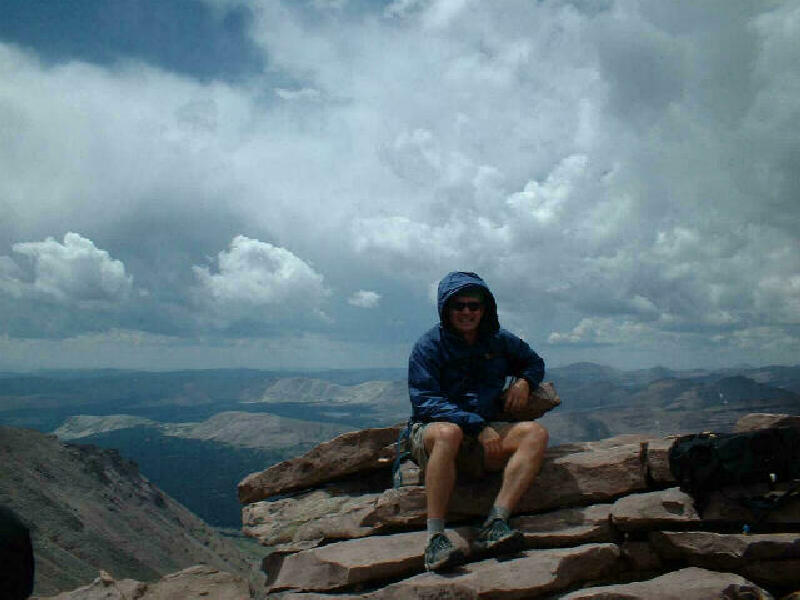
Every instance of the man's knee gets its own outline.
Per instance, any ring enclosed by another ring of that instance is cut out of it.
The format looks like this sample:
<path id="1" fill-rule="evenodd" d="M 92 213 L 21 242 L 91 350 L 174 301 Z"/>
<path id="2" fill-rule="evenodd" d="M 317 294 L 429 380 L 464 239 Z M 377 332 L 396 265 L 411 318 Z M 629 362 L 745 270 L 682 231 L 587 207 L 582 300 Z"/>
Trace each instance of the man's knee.
<path id="1" fill-rule="evenodd" d="M 549 440 L 549 434 L 546 428 L 537 422 L 533 421 L 527 421 L 516 424 L 519 428 L 521 438 L 521 442 L 527 445 L 532 446 L 536 449 L 545 449 Z"/>
<path id="2" fill-rule="evenodd" d="M 463 431 L 459 426 L 453 423 L 445 422 L 434 422 L 427 427 L 425 433 L 425 444 L 429 453 L 433 451 L 434 447 L 438 446 L 448 450 L 454 453 L 457 452 L 463 439 Z"/>

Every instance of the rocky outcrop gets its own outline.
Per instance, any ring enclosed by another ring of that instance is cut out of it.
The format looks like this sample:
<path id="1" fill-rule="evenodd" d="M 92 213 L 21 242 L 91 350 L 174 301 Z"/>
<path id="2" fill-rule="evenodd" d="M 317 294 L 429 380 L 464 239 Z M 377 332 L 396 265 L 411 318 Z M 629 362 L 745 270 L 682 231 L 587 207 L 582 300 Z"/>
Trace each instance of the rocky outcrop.
<path id="1" fill-rule="evenodd" d="M 88 585 L 75 590 L 48 597 L 35 597 L 31 600 L 177 600 L 206 600 L 210 598 L 216 600 L 249 600 L 251 595 L 248 583 L 240 577 L 203 565 L 197 565 L 166 576 L 153 583 L 142 582 L 129 579 L 116 580 L 111 575 L 104 571 Z"/>
<path id="2" fill-rule="evenodd" d="M 759 491 L 749 488 L 713 494 L 701 518 L 691 497 L 678 488 L 669 469 L 668 453 L 674 439 L 631 434 L 594 442 L 561 445 L 548 450 L 542 472 L 520 502 L 512 523 L 524 533 L 525 551 L 499 559 L 471 551 L 479 523 L 499 488 L 499 476 L 489 476 L 479 482 L 459 481 L 449 509 L 450 536 L 467 557 L 467 563 L 445 574 L 426 573 L 423 569 L 425 502 L 423 486 L 384 489 L 389 475 L 375 476 L 390 468 L 395 430 L 364 430 L 347 442 L 339 438 L 310 452 L 309 464 L 324 473 L 324 483 L 311 483 L 312 477 L 275 478 L 244 498 L 256 498 L 266 489 L 294 496 L 248 502 L 243 508 L 243 531 L 272 549 L 263 561 L 267 597 L 290 599 L 358 598 L 368 600 L 411 598 L 674 598 L 765 598 L 800 590 L 800 499 L 794 499 L 767 517 L 752 535 L 741 534 L 744 523 L 756 524 L 756 516 L 729 498 Z M 368 448 L 361 466 L 353 457 L 356 447 Z M 373 483 L 356 488 L 351 481 L 362 474 Z M 296 465 L 283 465 L 271 473 L 301 472 Z"/>
<path id="3" fill-rule="evenodd" d="M 239 484 L 238 491 L 240 502 L 247 504 L 284 493 L 313 487 L 357 473 L 386 468 L 394 458 L 394 444 L 404 424 L 393 427 L 388 427 L 345 433 L 314 448 L 302 456 L 277 464 L 261 472 L 251 474 Z M 543 383 L 531 393 L 528 404 L 523 411 L 514 415 L 500 415 L 499 420 L 533 420 L 559 405 L 560 400 L 552 383 Z"/>
<path id="4" fill-rule="evenodd" d="M 272 496 L 300 489 L 308 488 L 359 472 L 373 470 L 387 467 L 394 458 L 393 444 L 397 439 L 401 426 L 345 433 L 314 448 L 302 456 L 279 463 L 262 472 L 254 473 L 245 478 L 238 486 L 239 500 L 244 504 L 250 503 Z"/>
<path id="5" fill-rule="evenodd" d="M 544 382 L 531 391 L 528 403 L 524 409 L 518 412 L 512 413 L 501 413 L 497 419 L 502 421 L 506 420 L 511 421 L 534 420 L 560 405 L 561 401 L 555 389 L 554 385 L 550 382 Z"/>

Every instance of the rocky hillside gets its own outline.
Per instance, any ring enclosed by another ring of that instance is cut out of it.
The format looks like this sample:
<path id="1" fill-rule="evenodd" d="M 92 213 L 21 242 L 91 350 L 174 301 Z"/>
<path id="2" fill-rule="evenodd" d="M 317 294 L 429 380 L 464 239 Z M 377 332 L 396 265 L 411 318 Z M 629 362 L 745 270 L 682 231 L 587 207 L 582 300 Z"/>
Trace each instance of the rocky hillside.
<path id="1" fill-rule="evenodd" d="M 451 536 L 468 557 L 468 563 L 445 574 L 424 573 L 422 554 L 425 541 L 424 488 L 414 484 L 392 490 L 388 476 L 396 427 L 347 433 L 302 456 L 249 477 L 240 484 L 244 531 L 268 548 L 262 565 L 268 581 L 264 591 L 269 598 L 299 600 L 347 599 L 384 600 L 415 598 L 479 599 L 660 599 L 772 598 L 800 590 L 800 498 L 795 496 L 761 523 L 734 498 L 766 491 L 766 486 L 728 489 L 713 493 L 701 518 L 691 497 L 678 488 L 669 468 L 668 452 L 675 438 L 633 434 L 592 442 L 566 444 L 550 448 L 538 479 L 520 502 L 513 524 L 524 532 L 527 550 L 501 559 L 474 554 L 471 542 L 499 487 L 499 476 L 475 482 L 459 481 L 449 512 Z M 748 416 L 737 425 L 743 430 L 779 424 L 800 427 L 800 417 Z M 408 464 L 406 474 L 412 483 L 416 469 Z M 753 533 L 743 533 L 744 524 L 753 524 Z M 776 489 L 786 489 L 788 482 L 779 482 Z"/>
<path id="2" fill-rule="evenodd" d="M 121 458 L 118 453 L 93 447 L 63 444 L 54 436 L 28 430 L 0 426 L 0 505 L 10 507 L 31 529 L 36 565 L 35 595 L 53 594 L 93 582 L 101 568 L 116 577 L 149 581 L 201 562 L 246 578 L 252 569 L 234 547 L 194 515 L 141 476 L 135 464 Z"/>

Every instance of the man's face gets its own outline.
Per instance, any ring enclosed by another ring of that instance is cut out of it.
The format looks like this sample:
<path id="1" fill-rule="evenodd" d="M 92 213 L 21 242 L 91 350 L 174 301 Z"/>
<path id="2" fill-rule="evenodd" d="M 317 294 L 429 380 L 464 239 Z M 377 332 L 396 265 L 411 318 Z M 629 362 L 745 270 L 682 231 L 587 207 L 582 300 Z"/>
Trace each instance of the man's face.
<path id="1" fill-rule="evenodd" d="M 463 335 L 470 335 L 477 332 L 480 322 L 485 310 L 483 300 L 480 294 L 460 294 L 449 300 L 448 305 L 448 314 L 451 327 L 457 332 Z"/>

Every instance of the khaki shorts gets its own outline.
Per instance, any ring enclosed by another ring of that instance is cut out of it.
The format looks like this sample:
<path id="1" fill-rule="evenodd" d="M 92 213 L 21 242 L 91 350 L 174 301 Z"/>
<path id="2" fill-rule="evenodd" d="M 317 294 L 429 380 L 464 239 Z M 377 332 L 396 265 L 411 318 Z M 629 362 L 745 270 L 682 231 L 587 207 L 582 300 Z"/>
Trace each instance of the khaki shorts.
<path id="1" fill-rule="evenodd" d="M 484 476 L 487 470 L 484 461 L 484 454 L 483 447 L 476 437 L 464 434 L 456 460 L 457 475 L 472 479 L 479 479 Z M 427 427 L 430 423 L 414 423 L 409 436 L 411 453 L 421 472 L 420 476 L 424 479 L 424 472 L 429 458 L 424 445 L 424 434 Z M 488 425 L 499 431 L 509 426 L 508 422 L 491 421 Z"/>

